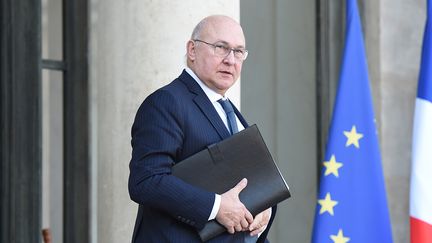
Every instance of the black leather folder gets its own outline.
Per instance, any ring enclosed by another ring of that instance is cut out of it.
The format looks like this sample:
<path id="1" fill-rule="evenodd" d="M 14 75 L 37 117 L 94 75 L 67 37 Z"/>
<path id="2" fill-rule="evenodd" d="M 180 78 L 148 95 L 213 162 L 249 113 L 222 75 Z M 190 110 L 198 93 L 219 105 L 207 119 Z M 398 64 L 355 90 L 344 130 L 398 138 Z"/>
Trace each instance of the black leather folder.
<path id="1" fill-rule="evenodd" d="M 247 178 L 248 182 L 247 186 L 239 195 L 241 201 L 253 215 L 255 215 L 265 210 L 290 197 L 289 188 L 280 172 L 269 151 L 256 125 L 253 125 L 245 129 L 220 142 L 210 145 L 204 150 L 199 152 L 184 160 L 177 163 L 173 168 L 172 174 L 191 184 L 216 193 L 221 194 L 234 187 L 242 178 Z M 199 233 L 201 240 L 206 241 L 224 232 L 227 229 L 215 220 L 210 220 Z"/>

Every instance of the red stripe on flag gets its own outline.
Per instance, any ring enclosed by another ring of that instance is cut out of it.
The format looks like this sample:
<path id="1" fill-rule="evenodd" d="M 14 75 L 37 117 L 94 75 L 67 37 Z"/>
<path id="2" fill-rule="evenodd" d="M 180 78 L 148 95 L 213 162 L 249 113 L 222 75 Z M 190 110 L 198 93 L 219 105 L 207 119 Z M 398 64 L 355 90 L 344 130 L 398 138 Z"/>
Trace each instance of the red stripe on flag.
<path id="1" fill-rule="evenodd" d="M 432 241 L 432 225 L 425 222 L 421 220 L 411 217 L 410 216 L 411 236 L 411 243 L 431 243 Z"/>

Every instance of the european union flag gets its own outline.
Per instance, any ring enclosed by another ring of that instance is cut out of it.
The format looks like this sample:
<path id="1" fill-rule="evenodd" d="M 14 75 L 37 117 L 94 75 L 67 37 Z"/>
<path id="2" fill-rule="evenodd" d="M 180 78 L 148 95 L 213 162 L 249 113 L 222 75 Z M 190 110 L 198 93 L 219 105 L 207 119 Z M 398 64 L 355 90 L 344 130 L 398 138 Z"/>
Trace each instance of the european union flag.
<path id="1" fill-rule="evenodd" d="M 349 242 L 365 242 L 370 243 L 377 242 L 381 243 L 392 242 L 391 230 L 383 176 L 372 101 L 370 91 L 366 57 L 356 0 L 347 0 L 345 46 L 337 95 L 335 102 L 331 126 L 321 176 L 321 180 L 315 217 L 312 241 L 317 243 L 330 242 L 344 243 Z"/>

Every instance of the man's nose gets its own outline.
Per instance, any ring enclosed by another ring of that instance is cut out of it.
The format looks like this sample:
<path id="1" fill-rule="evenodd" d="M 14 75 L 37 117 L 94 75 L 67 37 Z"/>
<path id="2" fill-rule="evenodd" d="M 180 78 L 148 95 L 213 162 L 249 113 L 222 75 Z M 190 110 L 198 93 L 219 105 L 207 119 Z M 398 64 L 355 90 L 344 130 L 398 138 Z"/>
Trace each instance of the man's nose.
<path id="1" fill-rule="evenodd" d="M 234 65 L 236 61 L 236 59 L 234 55 L 234 50 L 230 50 L 230 51 L 227 56 L 223 59 L 224 63 L 231 64 L 229 65 Z"/>

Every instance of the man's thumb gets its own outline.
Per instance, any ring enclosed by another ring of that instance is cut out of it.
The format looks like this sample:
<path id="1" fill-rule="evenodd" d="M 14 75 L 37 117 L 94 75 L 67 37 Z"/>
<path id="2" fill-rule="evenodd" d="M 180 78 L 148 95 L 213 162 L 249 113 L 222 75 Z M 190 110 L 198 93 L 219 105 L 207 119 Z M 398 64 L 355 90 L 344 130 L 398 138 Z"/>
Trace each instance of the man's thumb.
<path id="1" fill-rule="evenodd" d="M 233 188 L 238 192 L 236 193 L 240 193 L 247 185 L 247 181 L 248 182 L 246 178 L 244 178 Z"/>

